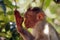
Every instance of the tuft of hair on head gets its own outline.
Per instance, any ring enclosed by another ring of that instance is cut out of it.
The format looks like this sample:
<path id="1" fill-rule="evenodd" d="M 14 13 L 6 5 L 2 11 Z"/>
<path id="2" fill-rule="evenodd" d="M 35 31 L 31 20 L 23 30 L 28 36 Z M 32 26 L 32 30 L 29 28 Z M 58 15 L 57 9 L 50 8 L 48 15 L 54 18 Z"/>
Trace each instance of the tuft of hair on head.
<path id="1" fill-rule="evenodd" d="M 34 7 L 34 8 L 31 7 L 26 10 L 28 11 L 39 12 L 43 12 L 43 10 L 42 9 L 38 7 Z"/>
<path id="2" fill-rule="evenodd" d="M 43 11 L 42 9 L 38 7 L 36 7 L 32 8 L 33 13 L 34 12 L 38 12 L 36 13 L 40 12 L 44 12 Z"/>

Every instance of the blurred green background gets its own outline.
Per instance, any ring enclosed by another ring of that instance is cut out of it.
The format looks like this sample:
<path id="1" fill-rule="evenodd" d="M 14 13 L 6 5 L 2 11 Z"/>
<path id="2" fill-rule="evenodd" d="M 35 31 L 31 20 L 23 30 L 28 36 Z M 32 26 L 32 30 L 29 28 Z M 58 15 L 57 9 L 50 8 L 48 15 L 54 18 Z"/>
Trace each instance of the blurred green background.
<path id="1" fill-rule="evenodd" d="M 43 5 L 43 9 L 47 17 L 47 19 L 46 17 L 47 21 L 51 23 L 54 27 L 60 36 L 60 3 L 58 1 L 54 0 L 34 0 L 36 1 L 30 0 L 16 0 L 17 5 L 15 6 L 15 1 L 13 0 L 0 0 L 0 39 L 2 36 L 2 39 L 11 40 L 22 40 L 22 37 L 17 33 L 15 20 L 14 15 L 14 11 L 15 7 L 17 7 L 18 10 L 21 14 L 21 16 L 24 16 L 24 14 L 28 8 L 29 6 L 36 7 L 34 6 L 38 7 L 42 7 Z"/>

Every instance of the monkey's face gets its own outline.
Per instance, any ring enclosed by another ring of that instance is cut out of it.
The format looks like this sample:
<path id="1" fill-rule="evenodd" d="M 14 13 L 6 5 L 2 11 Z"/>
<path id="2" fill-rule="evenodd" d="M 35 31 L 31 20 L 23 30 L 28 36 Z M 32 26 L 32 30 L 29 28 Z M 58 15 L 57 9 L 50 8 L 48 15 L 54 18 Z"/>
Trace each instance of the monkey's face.
<path id="1" fill-rule="evenodd" d="M 34 26 L 37 21 L 36 17 L 36 13 L 35 15 L 32 11 L 28 11 L 30 12 L 26 13 L 24 22 L 26 27 L 29 28 Z"/>
<path id="2" fill-rule="evenodd" d="M 27 28 L 31 28 L 34 27 L 35 24 L 40 21 L 44 20 L 44 16 L 40 13 L 39 14 L 35 14 L 31 12 L 28 13 L 28 15 L 27 13 L 24 21 L 25 25 Z"/>
<path id="3" fill-rule="evenodd" d="M 24 22 L 26 27 L 29 28 L 33 28 L 36 23 L 44 19 L 45 14 L 42 12 L 38 10 L 30 10 L 25 13 L 25 18 Z"/>

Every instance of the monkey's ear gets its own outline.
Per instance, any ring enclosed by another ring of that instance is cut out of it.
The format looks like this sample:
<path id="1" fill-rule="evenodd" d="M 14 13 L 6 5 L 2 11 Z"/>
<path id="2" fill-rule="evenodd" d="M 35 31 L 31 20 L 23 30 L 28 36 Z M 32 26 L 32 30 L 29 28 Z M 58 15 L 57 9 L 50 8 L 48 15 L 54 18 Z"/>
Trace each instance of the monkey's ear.
<path id="1" fill-rule="evenodd" d="M 37 20 L 43 20 L 45 16 L 46 15 L 42 12 L 41 12 L 37 14 Z"/>

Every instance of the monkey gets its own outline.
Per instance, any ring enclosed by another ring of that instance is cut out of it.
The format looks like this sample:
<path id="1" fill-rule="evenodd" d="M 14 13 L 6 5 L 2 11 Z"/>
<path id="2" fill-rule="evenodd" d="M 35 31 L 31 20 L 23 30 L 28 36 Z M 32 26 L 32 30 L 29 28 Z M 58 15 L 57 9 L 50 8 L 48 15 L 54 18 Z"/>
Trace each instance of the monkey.
<path id="1" fill-rule="evenodd" d="M 17 29 L 18 33 L 22 36 L 23 40 L 60 40 L 57 32 L 51 24 L 46 21 L 46 16 L 43 10 L 38 7 L 33 7 L 35 8 L 29 8 L 25 14 L 24 17 L 24 19 L 22 18 L 17 10 L 14 11 L 15 19 L 16 19 Z M 23 20 L 26 28 L 25 30 L 22 25 L 22 24 Z M 32 28 L 32 33 L 31 33 L 26 29 L 31 28 Z M 46 32 L 47 32 L 47 33 L 46 34 Z"/>

